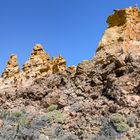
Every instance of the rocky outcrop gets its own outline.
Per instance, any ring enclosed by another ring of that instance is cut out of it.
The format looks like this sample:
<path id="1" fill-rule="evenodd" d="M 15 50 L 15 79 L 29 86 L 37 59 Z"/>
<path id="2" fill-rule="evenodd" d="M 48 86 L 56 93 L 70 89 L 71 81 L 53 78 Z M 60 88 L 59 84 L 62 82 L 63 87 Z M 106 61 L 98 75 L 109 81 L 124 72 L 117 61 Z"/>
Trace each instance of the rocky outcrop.
<path id="1" fill-rule="evenodd" d="M 0 89 L 6 88 L 14 86 L 16 86 L 18 81 L 19 81 L 20 77 L 20 69 L 18 63 L 17 56 L 15 55 L 11 55 L 9 61 L 8 61 L 5 69 L 3 73 L 2 74 L 2 75 L 0 79 Z"/>
<path id="2" fill-rule="evenodd" d="M 40 76 L 44 73 L 44 75 L 48 73 L 51 73 L 50 62 L 50 56 L 44 51 L 43 47 L 39 44 L 37 44 L 33 49 L 33 50 L 29 59 L 23 66 L 22 71 L 23 69 L 23 77 L 27 78 L 25 79 L 33 78 L 34 78 L 34 79 L 39 77 Z"/>
<path id="3" fill-rule="evenodd" d="M 63 57 L 59 55 L 58 57 L 53 57 L 51 61 L 52 69 L 52 73 L 64 72 L 66 69 L 66 61 Z"/>
<path id="4" fill-rule="evenodd" d="M 125 9 L 119 10 L 115 10 L 113 15 L 109 16 L 107 20 L 108 26 L 108 27 L 104 34 L 102 39 L 101 40 L 99 44 L 99 47 L 97 48 L 97 52 L 101 49 L 107 49 L 108 52 L 112 51 L 112 53 L 115 53 L 116 50 L 121 51 L 121 50 L 125 52 L 135 51 L 137 45 L 138 47 L 139 43 L 139 27 L 140 29 L 139 19 L 140 17 L 138 8 L 137 6 L 133 8 L 131 7 Z M 118 46 L 119 44 L 119 48 Z M 113 50 L 114 48 L 114 52 Z"/>
<path id="5" fill-rule="evenodd" d="M 66 67 L 66 60 L 60 56 L 51 58 L 43 49 L 41 45 L 37 44 L 34 48 L 30 58 L 23 66 L 23 69 L 21 73 L 16 73 L 13 66 L 10 68 L 14 74 L 9 74 L 9 68 L 6 68 L 6 74 L 3 74 L 2 79 L 6 79 L 6 77 L 15 77 L 16 75 L 20 75 L 21 82 L 16 85 L 0 90 L 0 103 L 1 107 L 0 118 L 0 138 L 4 140 L 8 139 L 13 140 L 25 139 L 38 140 L 46 139 L 47 140 L 65 140 L 69 139 L 76 140 L 116 140 L 114 139 L 123 140 L 136 140 L 140 138 L 140 41 L 140 13 L 136 5 L 134 8 L 130 7 L 122 10 L 115 10 L 113 15 L 109 16 L 107 20 L 108 26 L 100 42 L 93 60 L 85 60 L 76 67 L 74 66 Z M 10 67 L 13 62 L 10 61 Z"/>
<path id="6" fill-rule="evenodd" d="M 11 55 L 9 61 L 8 60 L 7 65 L 3 73 L 2 74 L 2 78 L 7 79 L 5 78 L 17 77 L 15 76 L 19 75 L 20 70 L 19 67 L 17 59 L 17 56 L 15 55 Z"/>
<path id="7" fill-rule="evenodd" d="M 34 48 L 32 52 L 29 60 L 24 64 L 22 69 L 23 71 L 23 75 L 28 78 L 30 77 L 34 79 L 39 78 L 39 77 L 55 73 L 60 72 L 62 72 L 66 70 L 66 60 L 60 56 L 56 57 L 53 57 L 51 61 L 50 58 L 50 56 L 44 51 L 43 47 L 39 44 L 37 44 Z"/>
<path id="8" fill-rule="evenodd" d="M 13 84 L 8 85 L 11 86 L 20 85 L 18 86 L 25 85 L 31 83 L 38 78 L 40 78 L 44 76 L 49 76 L 50 74 L 61 73 L 65 72 L 66 70 L 66 61 L 63 57 L 59 55 L 58 57 L 53 57 L 51 61 L 49 54 L 48 55 L 40 44 L 36 44 L 34 48 L 28 61 L 26 62 L 25 63 L 22 68 L 22 70 L 20 73 L 20 67 L 19 69 L 17 58 L 15 55 L 11 55 L 10 59 L 7 63 L 7 65 L 3 73 L 2 74 L 0 81 L 3 83 L 1 87 L 3 88 L 7 87 L 7 82 L 8 81 L 12 82 Z"/>

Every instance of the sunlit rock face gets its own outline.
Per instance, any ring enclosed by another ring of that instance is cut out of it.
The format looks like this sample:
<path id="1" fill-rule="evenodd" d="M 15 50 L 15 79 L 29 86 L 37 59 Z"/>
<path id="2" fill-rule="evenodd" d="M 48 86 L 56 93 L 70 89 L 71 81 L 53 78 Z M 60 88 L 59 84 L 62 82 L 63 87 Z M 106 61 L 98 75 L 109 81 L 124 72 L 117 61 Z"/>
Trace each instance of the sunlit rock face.
<path id="1" fill-rule="evenodd" d="M 64 73 L 66 69 L 66 61 L 62 56 L 54 57 L 51 60 L 49 54 L 48 55 L 40 44 L 36 44 L 33 49 L 31 54 L 29 60 L 26 61 L 22 68 L 22 70 L 20 73 L 20 69 L 18 64 L 17 57 L 16 55 L 11 55 L 11 56 L 4 71 L 1 76 L 0 81 L 2 81 L 3 85 L 2 87 L 24 85 L 28 85 L 30 84 L 38 78 L 40 78 L 44 76 L 48 76 L 52 74 L 59 73 Z M 10 84 L 7 83 L 12 83 L 12 85 Z"/>
<path id="2" fill-rule="evenodd" d="M 27 80 L 31 78 L 33 79 L 40 78 L 40 77 L 49 75 L 55 73 L 64 72 L 66 69 L 66 60 L 60 56 L 56 57 L 53 57 L 51 61 L 50 58 L 49 53 L 48 55 L 40 44 L 37 44 L 33 49 L 33 50 L 30 57 L 28 61 L 23 65 L 22 72 L 23 77 L 26 77 Z"/>
<path id="3" fill-rule="evenodd" d="M 33 50 L 29 59 L 23 66 L 22 71 L 23 76 L 24 76 L 28 79 L 32 78 L 36 78 L 40 77 L 42 73 L 45 73 L 46 74 L 50 72 L 50 56 L 48 55 L 40 44 L 37 44 L 33 49 Z"/>
<path id="4" fill-rule="evenodd" d="M 11 55 L 9 61 L 8 61 L 5 69 L 4 72 L 3 72 L 1 77 L 5 79 L 7 78 L 14 77 L 18 75 L 20 71 L 18 63 L 17 56 L 15 55 Z"/>
<path id="5" fill-rule="evenodd" d="M 97 55 L 99 51 L 103 50 L 102 51 L 115 55 L 116 55 L 116 53 L 124 52 L 125 53 L 129 53 L 133 52 L 136 53 L 140 51 L 140 13 L 137 6 L 133 7 L 135 8 L 130 7 L 125 9 L 119 10 L 114 10 L 114 14 L 108 17 L 107 21 L 108 25 L 108 27 L 103 36 L 101 40 L 97 49 Z"/>
<path id="6" fill-rule="evenodd" d="M 19 81 L 20 77 L 20 69 L 18 63 L 17 56 L 13 54 L 14 55 L 11 55 L 8 61 L 5 69 L 3 73 L 2 74 L 1 79 L 0 77 L 0 82 L 1 84 L 0 89 L 8 87 L 14 86 L 18 83 L 16 82 Z"/>
<path id="7" fill-rule="evenodd" d="M 10 138 L 18 140 L 23 139 L 29 139 L 36 140 L 44 138 L 49 140 L 54 139 L 64 140 L 68 139 L 77 140 L 99 140 L 103 139 L 110 140 L 114 139 L 123 140 L 134 140 L 139 139 L 140 129 L 140 12 L 137 6 L 133 8 L 131 7 L 120 10 L 115 10 L 113 15 L 109 16 L 107 20 L 108 26 L 99 44 L 95 55 L 92 60 L 85 60 L 76 66 L 72 66 L 66 67 L 66 60 L 60 55 L 51 59 L 40 44 L 35 45 L 30 57 L 24 65 L 20 73 L 16 55 L 11 56 L 0 80 L 0 114 L 4 109 L 4 114 L 0 115 L 0 139 L 6 140 Z"/>

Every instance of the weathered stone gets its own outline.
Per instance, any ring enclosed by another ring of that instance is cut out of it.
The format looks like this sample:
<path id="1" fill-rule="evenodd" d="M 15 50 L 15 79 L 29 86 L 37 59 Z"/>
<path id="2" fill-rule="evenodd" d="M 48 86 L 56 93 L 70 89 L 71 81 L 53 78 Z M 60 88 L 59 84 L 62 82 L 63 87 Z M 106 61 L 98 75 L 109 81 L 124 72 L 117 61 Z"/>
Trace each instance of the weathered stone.
<path id="1" fill-rule="evenodd" d="M 23 68 L 23 73 L 27 78 L 27 76 L 36 78 L 42 74 L 40 73 L 48 73 L 50 69 L 50 61 L 49 63 L 50 56 L 44 51 L 43 47 L 39 44 L 37 44 L 34 48 L 28 61 L 24 64 L 22 70 Z"/>
<path id="2" fill-rule="evenodd" d="M 66 60 L 62 57 L 60 55 L 57 57 L 53 57 L 51 61 L 52 67 L 52 71 L 53 73 L 64 72 L 66 69 Z"/>
<path id="3" fill-rule="evenodd" d="M 19 74 L 20 70 L 18 65 L 17 56 L 15 55 L 11 55 L 9 61 L 8 60 L 7 65 L 4 71 L 5 72 L 3 72 L 1 77 L 5 79 L 8 78 L 15 77 Z"/>
<path id="4" fill-rule="evenodd" d="M 23 69 L 22 76 L 24 80 L 26 76 L 26 79 L 36 79 L 44 76 L 49 75 L 54 73 L 63 72 L 66 70 L 66 60 L 60 56 L 56 57 L 53 57 L 51 61 L 50 58 L 50 56 L 44 51 L 43 47 L 39 44 L 36 44 L 34 48 L 29 59 L 23 66 L 22 71 Z"/>
<path id="5" fill-rule="evenodd" d="M 44 51 L 42 46 L 38 44 L 35 46 L 28 61 L 23 65 L 23 69 L 21 73 L 17 70 L 18 66 L 16 58 L 14 57 L 9 61 L 4 74 L 0 80 L 0 102 L 1 108 L 9 111 L 13 111 L 18 107 L 24 106 L 26 111 L 21 114 L 25 116 L 15 117 L 22 120 L 22 124 L 27 124 L 28 128 L 23 128 L 17 123 L 21 121 L 8 119 L 12 116 L 4 111 L 0 111 L 0 117 L 4 123 L 3 127 L 0 130 L 0 139 L 6 138 L 8 139 L 15 135 L 25 139 L 31 136 L 35 139 L 43 138 L 56 139 L 60 139 L 89 140 L 93 138 L 93 140 L 98 139 L 118 139 L 122 138 L 131 139 L 135 139 L 135 133 L 139 134 L 140 125 L 139 121 L 134 121 L 133 116 L 140 120 L 140 113 L 139 109 L 140 103 L 140 41 L 140 13 L 137 6 L 133 8 L 131 7 L 120 10 L 115 10 L 114 14 L 107 19 L 108 27 L 103 36 L 100 42 L 93 60 L 85 60 L 76 67 L 74 66 L 66 67 L 66 60 L 60 56 L 50 59 L 50 56 Z M 18 84 L 14 82 L 11 85 L 11 79 L 15 79 L 19 74 Z M 62 126 L 57 129 L 56 131 L 57 126 Z M 15 115 L 19 116 L 20 112 Z M 115 116 L 111 117 L 115 112 Z M 16 130 L 15 126 L 19 126 Z M 10 127 L 9 131 L 6 129 Z"/>

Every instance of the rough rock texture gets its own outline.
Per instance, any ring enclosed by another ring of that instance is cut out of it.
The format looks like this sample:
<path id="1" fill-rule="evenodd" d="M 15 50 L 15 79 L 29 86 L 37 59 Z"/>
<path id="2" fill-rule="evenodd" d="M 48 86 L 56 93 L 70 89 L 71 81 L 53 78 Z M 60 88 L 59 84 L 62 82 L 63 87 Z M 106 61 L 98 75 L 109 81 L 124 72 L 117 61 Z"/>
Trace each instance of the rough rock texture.
<path id="1" fill-rule="evenodd" d="M 19 79 L 20 75 L 20 69 L 18 63 L 17 56 L 15 55 L 11 55 L 9 61 L 8 61 L 5 69 L 3 73 L 2 74 L 1 78 L 0 79 L 0 86 L 1 84 L 0 89 L 1 89 L 13 86 L 17 85 L 16 84 Z"/>
<path id="2" fill-rule="evenodd" d="M 18 65 L 17 56 L 15 55 L 11 55 L 9 61 L 8 60 L 7 65 L 3 73 L 2 74 L 2 78 L 7 79 L 5 78 L 17 77 L 15 76 L 19 75 L 20 70 Z"/>
<path id="3" fill-rule="evenodd" d="M 26 75 L 31 77 L 33 75 L 35 79 L 40 73 L 41 75 L 41 72 L 48 72 L 50 69 L 49 65 L 50 61 L 48 60 L 50 60 L 50 56 L 44 51 L 43 47 L 39 44 L 37 44 L 33 49 L 33 50 L 30 57 L 28 61 L 24 64 L 22 69 L 25 74 Z"/>
<path id="4" fill-rule="evenodd" d="M 52 73 L 56 73 L 60 72 L 60 73 L 65 71 L 66 69 L 66 61 L 63 57 L 59 55 L 58 57 L 53 57 L 51 62 L 52 68 Z"/>
<path id="5" fill-rule="evenodd" d="M 43 47 L 39 44 L 37 44 L 34 48 L 31 54 L 30 58 L 23 66 L 22 70 L 23 70 L 22 74 L 23 76 L 22 78 L 26 77 L 26 79 L 32 78 L 33 79 L 39 78 L 43 76 L 49 75 L 51 74 L 65 71 L 66 67 L 66 60 L 60 56 L 56 57 L 53 57 L 51 61 L 50 58 L 50 56 L 44 51 Z"/>
<path id="6" fill-rule="evenodd" d="M 113 15 L 107 18 L 108 27 L 103 36 L 100 42 L 93 60 L 86 60 L 80 63 L 77 67 L 73 66 L 66 68 L 66 61 L 61 56 L 55 57 L 51 60 L 40 45 L 36 45 L 29 60 L 23 65 L 23 69 L 20 75 L 20 82 L 14 86 L 7 86 L 7 88 L 0 88 L 0 107 L 1 105 L 0 114 L 0 139 L 5 140 L 117 140 L 136 140 L 140 139 L 140 40 L 140 13 L 137 6 L 133 8 L 131 7 L 120 10 L 115 10 Z M 29 80 L 33 81 L 28 84 Z"/>
<path id="7" fill-rule="evenodd" d="M 15 55 L 11 55 L 10 59 L 7 63 L 7 65 L 0 79 L 1 86 L 0 89 L 1 89 L 13 86 L 24 86 L 28 85 L 29 86 L 35 79 L 40 78 L 45 76 L 49 76 L 51 74 L 58 73 L 62 73 L 66 71 L 66 61 L 63 57 L 59 55 L 58 57 L 53 57 L 51 61 L 50 58 L 49 53 L 48 55 L 40 44 L 36 44 L 34 48 L 28 61 L 23 65 L 21 73 L 18 64 L 17 58 Z"/>

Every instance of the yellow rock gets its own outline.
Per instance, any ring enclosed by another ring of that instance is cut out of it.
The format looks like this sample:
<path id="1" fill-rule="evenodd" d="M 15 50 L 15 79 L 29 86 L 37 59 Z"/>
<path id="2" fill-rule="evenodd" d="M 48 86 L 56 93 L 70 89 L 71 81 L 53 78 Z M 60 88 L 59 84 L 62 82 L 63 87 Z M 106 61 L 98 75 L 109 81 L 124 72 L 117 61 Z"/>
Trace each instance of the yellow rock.
<path id="1" fill-rule="evenodd" d="M 18 75 L 20 71 L 17 59 L 17 56 L 15 55 L 11 55 L 9 61 L 8 60 L 7 65 L 3 73 L 2 74 L 2 78 L 6 79 L 7 78 L 14 77 Z"/>
<path id="2" fill-rule="evenodd" d="M 23 76 L 21 77 L 36 78 L 37 78 L 48 75 L 59 72 L 61 72 L 65 71 L 66 67 L 66 60 L 60 56 L 56 57 L 53 57 L 51 61 L 50 58 L 50 56 L 48 55 L 40 44 L 37 44 L 33 49 L 33 50 L 29 59 L 23 66 L 22 70 L 23 70 L 22 74 Z"/>

